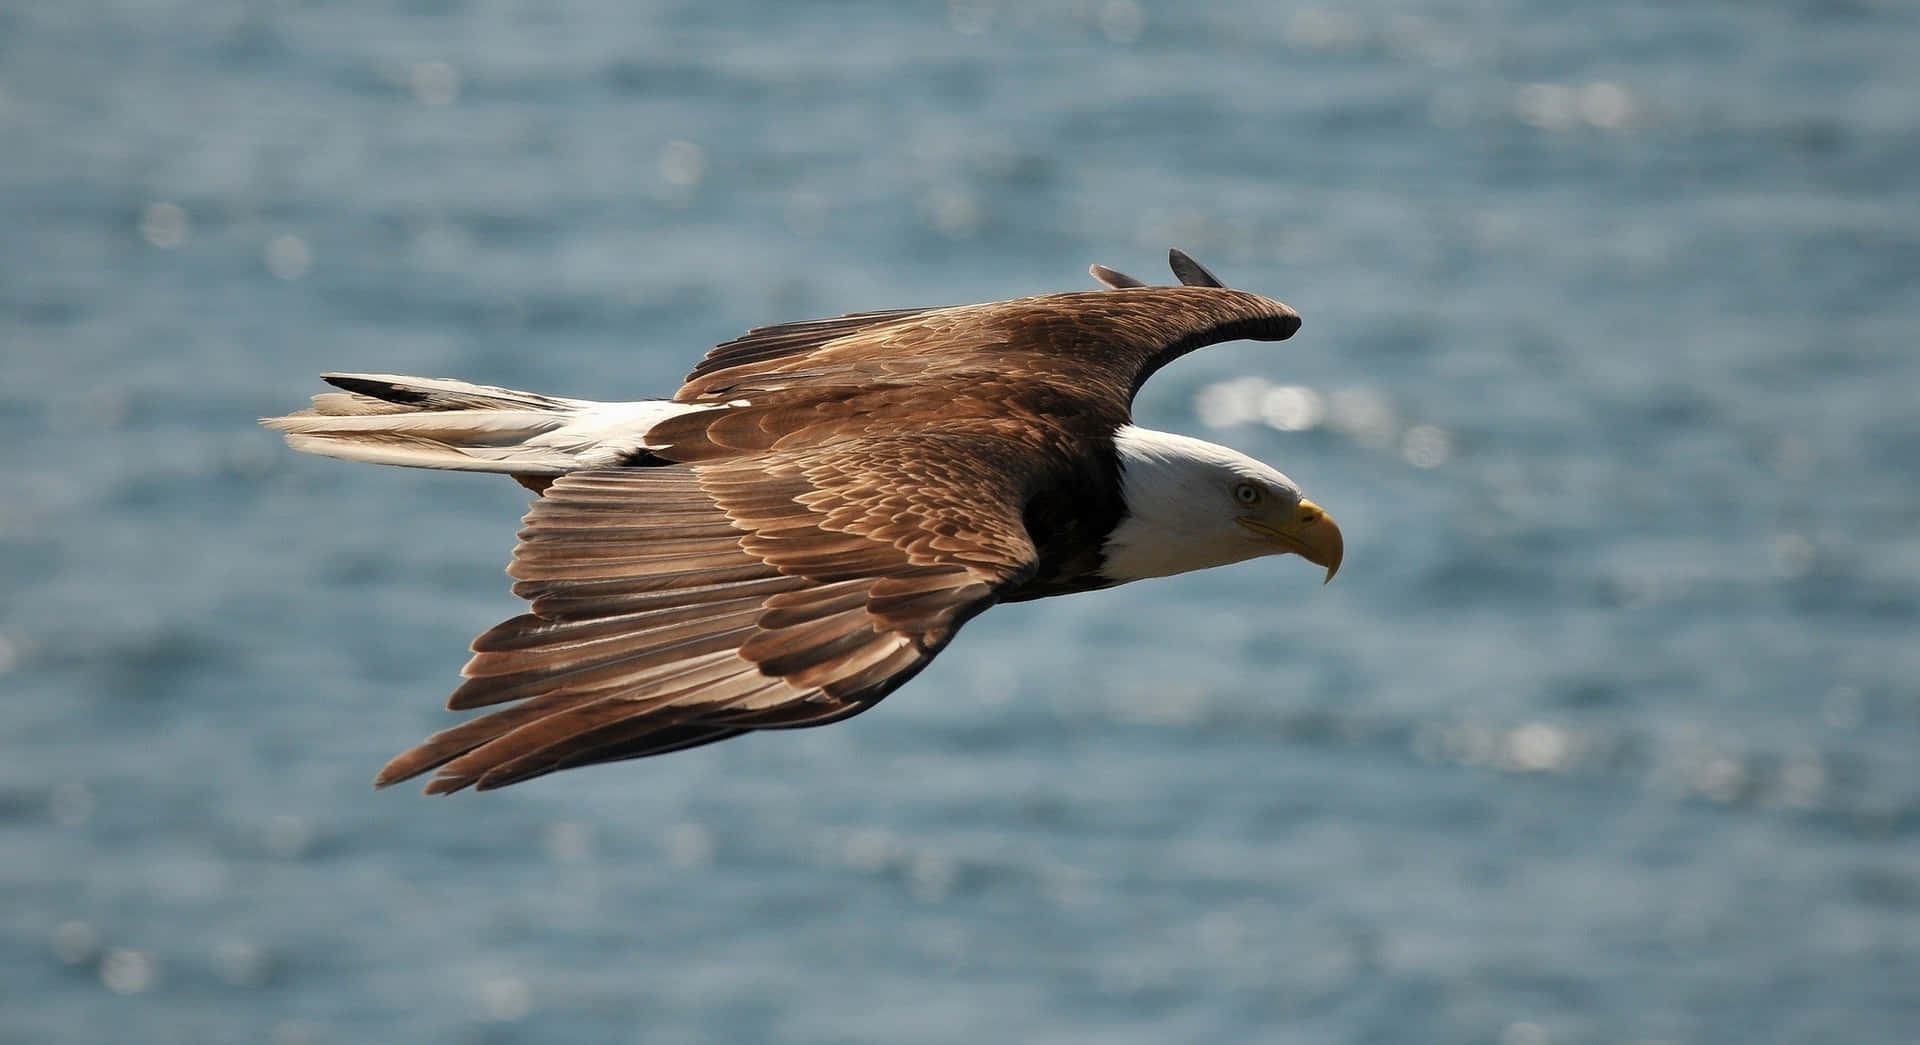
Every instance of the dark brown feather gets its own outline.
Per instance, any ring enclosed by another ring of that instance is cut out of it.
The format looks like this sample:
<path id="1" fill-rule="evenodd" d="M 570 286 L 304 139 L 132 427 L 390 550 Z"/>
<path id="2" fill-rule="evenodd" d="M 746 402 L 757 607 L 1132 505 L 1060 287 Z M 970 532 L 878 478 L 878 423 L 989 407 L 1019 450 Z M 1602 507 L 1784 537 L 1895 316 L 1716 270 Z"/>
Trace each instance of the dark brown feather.
<path id="1" fill-rule="evenodd" d="M 782 728 L 846 717 L 876 703 L 941 649 L 963 622 L 1029 576 L 1036 557 L 1016 511 L 1021 499 L 1008 473 L 945 441 L 908 439 L 840 445 L 702 465 L 582 472 L 560 477 L 528 514 L 511 571 L 535 612 L 508 620 L 476 639 L 464 682 L 448 701 L 454 709 L 507 706 L 433 737 L 390 763 L 377 779 L 382 786 L 439 767 L 431 792 L 495 786 L 569 766 L 709 741 L 750 728 Z"/>
<path id="2" fill-rule="evenodd" d="M 712 356 L 674 396 L 680 402 L 745 403 L 730 409 L 686 414 L 655 427 L 650 437 L 668 460 L 695 462 L 900 431 L 903 420 L 920 427 L 978 432 L 1029 424 L 1036 416 L 1088 421 L 1109 432 L 1128 418 L 1130 400 L 1147 377 L 1173 359 L 1206 345 L 1236 339 L 1283 340 L 1298 330 L 1299 318 L 1289 307 L 1270 299 L 1217 286 L 1203 285 L 1057 294 L 995 303 L 911 312 L 864 326 L 824 326 L 822 340 L 782 340 L 777 353 L 743 363 L 735 353 Z M 1182 278 L 1203 278 L 1189 269 Z"/>
<path id="3" fill-rule="evenodd" d="M 1169 263 L 1175 275 L 1183 285 L 1205 287 L 1224 288 L 1225 284 L 1196 260 L 1176 247 L 1169 250 Z"/>
<path id="4" fill-rule="evenodd" d="M 754 328 L 740 337 L 713 348 L 688 376 L 688 382 L 725 369 L 801 352 L 858 331 L 886 324 L 918 314 L 925 309 L 896 309 L 861 313 Z"/>

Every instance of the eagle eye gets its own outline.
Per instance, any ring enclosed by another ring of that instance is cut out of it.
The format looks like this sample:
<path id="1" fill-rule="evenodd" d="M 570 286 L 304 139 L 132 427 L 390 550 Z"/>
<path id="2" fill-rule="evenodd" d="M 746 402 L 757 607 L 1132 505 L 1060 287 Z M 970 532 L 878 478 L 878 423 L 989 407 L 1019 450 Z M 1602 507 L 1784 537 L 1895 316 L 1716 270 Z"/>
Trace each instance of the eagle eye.
<path id="1" fill-rule="evenodd" d="M 1263 494 L 1258 485 L 1249 481 L 1242 481 L 1235 484 L 1233 488 L 1233 495 L 1236 501 L 1245 506 L 1256 506 L 1263 500 Z"/>

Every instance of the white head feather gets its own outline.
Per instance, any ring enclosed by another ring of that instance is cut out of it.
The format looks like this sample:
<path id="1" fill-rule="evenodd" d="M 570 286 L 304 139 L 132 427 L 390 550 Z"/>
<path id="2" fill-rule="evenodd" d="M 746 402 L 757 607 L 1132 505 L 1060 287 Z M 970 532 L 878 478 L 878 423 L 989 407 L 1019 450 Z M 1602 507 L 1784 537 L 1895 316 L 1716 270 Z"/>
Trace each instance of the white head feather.
<path id="1" fill-rule="evenodd" d="M 1289 477 L 1259 461 L 1231 449 L 1199 439 L 1127 425 L 1118 429 L 1113 437 L 1120 462 L 1123 498 L 1128 514 L 1105 541 L 1103 574 L 1117 583 L 1164 576 L 1233 563 L 1281 551 L 1237 520 L 1248 512 L 1249 502 L 1240 499 L 1257 496 L 1266 508 L 1276 513 L 1290 513 L 1301 503 L 1301 490 Z"/>

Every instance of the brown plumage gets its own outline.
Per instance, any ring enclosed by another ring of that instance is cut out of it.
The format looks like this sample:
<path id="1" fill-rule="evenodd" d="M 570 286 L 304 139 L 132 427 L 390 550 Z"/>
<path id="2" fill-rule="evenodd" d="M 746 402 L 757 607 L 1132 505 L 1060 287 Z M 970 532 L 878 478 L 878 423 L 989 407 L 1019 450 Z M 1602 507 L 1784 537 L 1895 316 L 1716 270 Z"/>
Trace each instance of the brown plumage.
<path id="1" fill-rule="evenodd" d="M 912 677 L 950 641 L 962 623 L 995 603 L 1099 587 L 1129 578 L 1101 575 L 1105 540 L 1128 511 L 1113 443 L 1141 381 L 1184 352 L 1227 339 L 1284 340 L 1300 323 L 1287 305 L 1224 287 L 1178 250 L 1172 264 L 1187 286 L 1151 288 L 1097 265 L 1093 274 L 1114 289 L 958 307 L 869 313 L 758 329 L 710 351 L 670 401 L 601 405 L 440 380 L 329 375 L 340 391 L 316 397 L 313 410 L 265 421 L 303 450 L 385 463 L 506 472 L 541 495 L 526 516 L 508 573 L 531 610 L 480 635 L 450 708 L 501 708 L 440 733 L 394 759 L 376 778 L 381 787 L 437 768 L 429 792 L 496 787 L 570 767 L 693 747 L 754 730 L 816 725 L 860 713 Z"/>

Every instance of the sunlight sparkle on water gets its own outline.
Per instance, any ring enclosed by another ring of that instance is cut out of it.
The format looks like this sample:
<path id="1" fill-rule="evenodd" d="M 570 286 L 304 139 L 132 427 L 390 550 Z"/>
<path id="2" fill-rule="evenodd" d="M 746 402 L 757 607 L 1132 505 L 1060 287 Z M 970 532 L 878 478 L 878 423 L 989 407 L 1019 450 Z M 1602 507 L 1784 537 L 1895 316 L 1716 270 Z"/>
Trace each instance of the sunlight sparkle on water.
<path id="1" fill-rule="evenodd" d="M 1415 425 L 1404 434 L 1401 443 L 1403 456 L 1416 467 L 1424 469 L 1434 468 L 1444 463 L 1452 454 L 1452 439 L 1449 433 L 1435 425 Z"/>
<path id="2" fill-rule="evenodd" d="M 532 1008 L 532 991 L 527 981 L 518 977 L 504 976 L 492 979 L 485 984 L 483 994 L 488 1014 L 493 1020 L 500 1022 L 514 1022 L 525 1018 Z"/>
<path id="3" fill-rule="evenodd" d="M 157 968 L 151 956 L 138 950 L 118 948 L 106 951 L 100 966 L 100 976 L 103 984 L 114 993 L 124 995 L 140 994 L 152 987 L 157 976 Z"/>
<path id="4" fill-rule="evenodd" d="M 65 965 L 80 965 L 91 961 L 99 950 L 99 935 L 89 923 L 75 920 L 64 922 L 55 929 L 51 943 L 55 958 Z"/>
<path id="5" fill-rule="evenodd" d="M 1516 1021 L 1505 1028 L 1500 1037 L 1500 1045 L 1551 1045 L 1552 1038 L 1548 1031 L 1540 1025 L 1525 1021 Z"/>
<path id="6" fill-rule="evenodd" d="M 1523 122 L 1544 130 L 1566 130 L 1582 124 L 1598 129 L 1613 130 L 1623 127 L 1638 115 L 1639 105 L 1630 93 L 1620 85 L 1604 81 L 1577 86 L 1549 83 L 1533 83 L 1522 86 L 1515 92 L 1513 105 L 1515 113 Z"/>
<path id="7" fill-rule="evenodd" d="M 561 821 L 548 826 L 545 838 L 545 848 L 550 859 L 557 863 L 570 864 L 582 864 L 591 860 L 595 848 L 592 830 L 589 825 L 578 821 Z"/>
<path id="8" fill-rule="evenodd" d="M 306 240 L 294 234 L 282 234 L 271 240 L 265 248 L 264 259 L 267 267 L 274 276 L 284 281 L 295 281 L 306 275 L 312 264 L 312 252 Z"/>
<path id="9" fill-rule="evenodd" d="M 1145 26 L 1146 18 L 1143 8 L 1136 0 L 1107 0 L 1100 10 L 1098 20 L 1102 31 L 1109 41 L 1116 43 L 1130 43 L 1139 39 Z"/>
<path id="10" fill-rule="evenodd" d="M 294 860 L 304 855 L 312 841 L 312 829 L 302 818 L 290 813 L 274 816 L 265 828 L 263 841 L 268 852 L 281 859 Z"/>
<path id="11" fill-rule="evenodd" d="M 460 78 L 456 69 L 446 61 L 436 61 L 419 62 L 411 68 L 409 78 L 413 94 L 420 103 L 429 106 L 442 106 L 450 104 L 457 99 L 460 91 Z"/>
<path id="12" fill-rule="evenodd" d="M 713 837 L 707 829 L 697 824 L 683 823 L 670 828 L 666 833 L 665 846 L 669 861 L 675 866 L 690 869 L 704 866 L 711 863 L 714 858 L 716 847 Z"/>
<path id="13" fill-rule="evenodd" d="M 191 229 L 191 223 L 187 212 L 176 203 L 157 201 L 148 204 L 143 210 L 138 224 L 142 236 L 152 246 L 163 249 L 172 249 L 182 246 L 188 239 Z"/>
<path id="14" fill-rule="evenodd" d="M 267 980 L 271 971 L 271 963 L 265 951 L 257 945 L 245 940 L 230 939 L 219 942 L 214 949 L 212 960 L 214 968 L 223 981 L 237 987 L 259 986 Z"/>
<path id="15" fill-rule="evenodd" d="M 698 184 L 705 175 L 707 168 L 706 153 L 699 144 L 684 140 L 676 140 L 667 143 L 660 154 L 659 167 L 662 178 L 670 185 L 680 188 L 689 188 Z"/>

